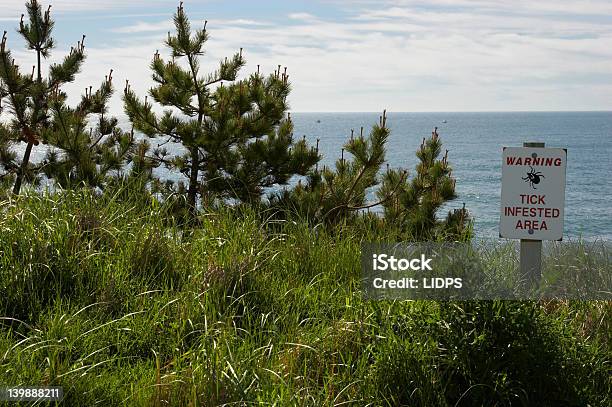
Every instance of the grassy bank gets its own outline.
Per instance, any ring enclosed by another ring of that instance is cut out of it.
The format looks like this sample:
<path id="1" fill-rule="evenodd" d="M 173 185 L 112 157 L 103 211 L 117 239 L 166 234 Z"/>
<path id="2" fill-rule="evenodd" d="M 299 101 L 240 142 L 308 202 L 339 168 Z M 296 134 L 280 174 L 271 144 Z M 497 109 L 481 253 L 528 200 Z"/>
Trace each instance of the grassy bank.
<path id="1" fill-rule="evenodd" d="M 170 224 L 164 206 L 123 202 L 111 197 L 95 198 L 85 193 L 67 193 L 59 195 L 21 197 L 0 205 L 0 384 L 63 385 L 66 405 L 238 405 L 264 402 L 274 405 L 399 405 L 432 406 L 526 405 L 550 406 L 575 405 L 603 406 L 612 403 L 610 331 L 612 327 L 610 302 L 547 302 L 473 301 L 469 302 L 363 301 L 359 287 L 361 231 L 348 228 L 334 233 L 299 222 L 267 222 L 254 214 L 226 209 L 202 214 L 202 225 L 189 234 Z M 500 249 L 496 261 L 507 262 L 508 252 Z"/>

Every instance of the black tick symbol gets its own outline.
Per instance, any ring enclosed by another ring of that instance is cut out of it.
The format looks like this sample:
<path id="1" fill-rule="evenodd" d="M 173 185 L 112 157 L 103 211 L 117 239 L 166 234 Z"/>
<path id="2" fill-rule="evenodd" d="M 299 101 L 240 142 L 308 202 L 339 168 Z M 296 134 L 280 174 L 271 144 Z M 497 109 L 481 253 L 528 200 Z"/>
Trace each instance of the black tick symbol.
<path id="1" fill-rule="evenodd" d="M 527 172 L 526 177 L 522 177 L 522 179 L 529 183 L 530 185 L 533 189 L 537 189 L 534 184 L 539 184 L 541 178 L 545 178 L 545 176 L 540 172 L 535 172 L 533 168 L 530 166 L 531 171 Z"/>

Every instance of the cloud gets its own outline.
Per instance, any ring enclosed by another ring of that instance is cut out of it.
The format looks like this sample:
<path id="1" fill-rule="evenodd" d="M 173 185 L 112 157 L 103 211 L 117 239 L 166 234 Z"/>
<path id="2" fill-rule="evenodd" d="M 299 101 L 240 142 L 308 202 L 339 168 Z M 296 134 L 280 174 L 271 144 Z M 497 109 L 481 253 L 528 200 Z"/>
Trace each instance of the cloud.
<path id="1" fill-rule="evenodd" d="M 242 47 L 248 63 L 243 73 L 256 71 L 258 63 L 263 71 L 270 72 L 279 64 L 288 67 L 293 89 L 290 99 L 293 109 L 300 111 L 380 111 L 385 108 L 395 111 L 551 110 L 574 110 L 605 109 L 612 105 L 612 49 L 609 45 L 612 41 L 612 4 L 602 1 L 583 2 L 542 0 L 538 3 L 520 0 L 511 3 L 483 0 L 463 0 L 399 1 L 335 3 L 345 13 L 332 19 L 319 9 L 315 15 L 298 10 L 276 18 L 266 15 L 266 22 L 255 18 L 218 18 L 209 22 L 211 36 L 202 65 L 204 71 L 214 68 L 222 57 L 231 55 Z M 148 66 L 156 48 L 162 50 L 165 33 L 173 28 L 171 20 L 167 18 L 159 21 L 141 20 L 129 26 L 116 28 L 113 32 L 123 34 L 109 47 L 95 46 L 88 48 L 88 61 L 74 88 L 77 92 L 91 83 L 96 84 L 113 67 L 120 90 L 126 77 L 140 95 L 144 95 L 151 84 Z M 118 94 L 111 103 L 114 113 L 123 111 Z"/>
<path id="2" fill-rule="evenodd" d="M 45 9 L 48 4 L 52 4 L 52 10 L 55 12 L 76 12 L 92 10 L 108 10 L 112 9 L 125 8 L 144 5 L 160 4 L 176 4 L 176 2 L 171 0 L 132 0 L 128 2 L 124 0 L 55 0 L 51 1 L 40 1 Z M 25 0 L 3 0 L 0 6 L 0 11 L 6 11 L 14 13 L 18 10 L 25 10 Z"/>
<path id="3" fill-rule="evenodd" d="M 122 0 L 52 0 L 45 1 L 41 1 L 44 10 L 48 5 L 52 5 L 52 15 L 55 17 L 69 15 L 78 15 L 79 13 L 95 11 L 108 13 L 112 11 L 119 12 L 121 17 L 134 16 L 144 17 L 152 14 L 148 12 L 142 12 L 145 6 L 160 5 L 176 5 L 176 1 L 170 0 L 132 0 L 128 1 Z M 21 15 L 26 13 L 25 4 L 26 0 L 2 0 L 0 3 L 0 21 L 14 22 L 18 22 Z M 97 14 L 95 19 L 107 18 L 110 16 Z M 127 13 L 129 9 L 138 11 L 134 13 Z M 80 15 L 80 18 L 88 18 L 88 16 Z"/>
<path id="4" fill-rule="evenodd" d="M 170 30 L 174 28 L 174 23 L 170 20 L 167 20 L 154 23 L 150 23 L 141 21 L 127 26 L 114 28 L 110 31 L 117 33 L 134 33 L 153 32 L 166 31 Z"/>
<path id="5" fill-rule="evenodd" d="M 111 31 L 117 33 L 136 33 L 159 32 L 166 32 L 174 29 L 174 23 L 171 19 L 152 23 L 140 21 L 127 26 L 112 28 Z M 208 21 L 212 25 L 221 26 L 253 26 L 260 27 L 269 25 L 269 23 L 259 21 L 244 19 L 223 20 L 218 19 Z"/>
<path id="6" fill-rule="evenodd" d="M 290 13 L 288 16 L 289 19 L 295 20 L 310 21 L 317 20 L 317 17 L 309 13 L 301 12 L 297 12 L 299 13 Z"/>
<path id="7" fill-rule="evenodd" d="M 389 7 L 399 7 L 416 10 L 430 9 L 445 10 L 462 10 L 472 12 L 479 12 L 486 11 L 500 13 L 508 12 L 512 14 L 519 12 L 527 12 L 545 14 L 590 15 L 595 15 L 608 14 L 612 13 L 612 4 L 606 0 L 541 0 L 537 1 L 527 0 L 515 0 L 506 2 L 495 0 L 384 0 L 380 1 L 374 0 L 363 0 L 359 1 L 351 2 L 353 6 L 357 3 L 363 7 L 371 7 L 378 6 L 377 9 L 383 9 Z"/>

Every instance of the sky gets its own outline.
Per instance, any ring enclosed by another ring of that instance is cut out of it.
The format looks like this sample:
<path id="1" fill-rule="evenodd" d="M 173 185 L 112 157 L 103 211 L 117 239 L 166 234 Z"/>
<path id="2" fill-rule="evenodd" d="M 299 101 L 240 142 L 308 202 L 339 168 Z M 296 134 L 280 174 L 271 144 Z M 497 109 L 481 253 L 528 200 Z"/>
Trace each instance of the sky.
<path id="1" fill-rule="evenodd" d="M 242 47 L 247 63 L 240 76 L 246 76 L 260 65 L 263 72 L 271 72 L 279 65 L 287 67 L 293 89 L 289 101 L 293 112 L 324 112 L 393 111 L 397 112 L 610 110 L 612 106 L 612 0 L 517 0 L 509 1 L 477 0 L 442 0 L 318 1 L 186 0 L 184 6 L 193 26 L 203 25 L 205 19 L 210 36 L 202 63 L 204 69 L 213 69 L 224 56 L 231 56 Z M 75 101 L 86 86 L 98 85 L 112 67 L 117 91 L 111 103 L 112 114 L 122 113 L 121 92 L 126 78 L 137 93 L 144 97 L 151 84 L 149 64 L 156 50 L 166 54 L 163 42 L 169 30 L 173 30 L 172 16 L 179 2 L 163 0 L 42 0 L 43 5 L 52 4 L 57 46 L 49 62 L 57 61 L 86 33 L 87 60 L 75 83 L 66 89 Z M 32 53 L 25 50 L 16 31 L 21 13 L 25 12 L 24 0 L 0 0 L 0 29 L 8 31 L 8 43 L 20 65 L 29 66 L 34 60 Z"/>

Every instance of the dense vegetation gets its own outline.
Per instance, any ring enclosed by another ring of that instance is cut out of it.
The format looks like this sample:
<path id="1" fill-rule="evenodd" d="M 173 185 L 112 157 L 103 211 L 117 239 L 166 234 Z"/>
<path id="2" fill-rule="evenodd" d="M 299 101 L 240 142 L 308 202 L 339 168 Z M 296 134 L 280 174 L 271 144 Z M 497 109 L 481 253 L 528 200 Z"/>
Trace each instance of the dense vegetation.
<path id="1" fill-rule="evenodd" d="M 612 320 L 610 302 L 526 302 L 494 301 L 444 302 L 420 301 L 364 301 L 360 286 L 360 241 L 381 237 L 356 225 L 313 229 L 307 222 L 267 221 L 260 214 L 246 208 L 202 210 L 200 227 L 190 232 L 168 223 L 167 206 L 126 201 L 125 194 L 94 196 L 84 190 L 43 196 L 35 194 L 4 201 L 0 209 L 0 316 L 0 382 L 15 384 L 53 384 L 64 386 L 67 405 L 211 405 L 267 402 L 277 405 L 367 405 L 474 406 L 478 405 L 603 406 L 612 402 L 610 375 Z M 590 256 L 594 246 L 576 244 L 568 254 L 578 259 L 577 267 L 587 272 L 593 267 L 609 267 L 609 263 L 594 265 Z M 502 244 L 490 260 L 516 267 L 516 249 Z"/>
<path id="2" fill-rule="evenodd" d="M 393 229 L 398 235 L 415 239 L 455 240 L 470 237 L 469 218 L 465 208 L 450 211 L 444 220 L 438 219 L 438 211 L 446 203 L 456 198 L 455 183 L 447 151 L 441 159 L 442 143 L 436 131 L 428 139 L 424 138 L 417 155 L 420 161 L 411 179 L 406 169 L 381 168 L 385 163 L 386 143 L 390 133 L 384 112 L 369 134 L 350 135 L 334 168 L 318 167 L 321 156 L 317 146 L 308 146 L 305 138 L 295 141 L 287 100 L 290 90 L 289 74 L 280 67 L 267 77 L 258 71 L 243 79 L 237 78 L 245 62 L 241 52 L 221 61 L 217 70 L 207 74 L 200 72 L 201 60 L 208 37 L 206 25 L 193 29 L 181 2 L 174 15 L 175 32 L 164 41 L 169 53 L 167 60 L 156 50 L 151 63 L 154 85 L 142 101 L 126 82 L 123 94 L 124 109 L 134 128 L 127 133 L 117 127 L 117 119 L 108 114 L 107 104 L 113 92 L 112 69 L 96 92 L 88 88 L 75 108 L 68 107 L 62 86 L 73 81 L 85 58 L 84 36 L 61 62 L 50 65 L 48 77 L 42 76 L 42 64 L 50 55 L 55 43 L 52 35 L 54 24 L 49 7 L 45 12 L 37 0 L 26 2 L 28 22 L 22 17 L 18 31 L 38 59 L 30 74 L 24 71 L 12 57 L 5 32 L 0 47 L 0 110 L 5 109 L 9 120 L 0 124 L 0 191 L 12 189 L 13 194 L 20 194 L 22 184 L 38 185 L 43 178 L 50 185 L 64 189 L 87 188 L 100 191 L 118 184 L 128 184 L 147 200 L 153 195 L 173 202 L 173 214 L 192 226 L 197 219 L 198 207 L 241 203 L 272 208 L 284 220 L 296 214 L 317 223 L 334 224 L 362 219 L 362 209 L 383 205 L 383 215 L 370 220 L 379 227 Z M 160 166 L 180 174 L 186 179 L 178 183 L 156 177 L 153 169 Z M 39 163 L 30 163 L 31 148 L 41 142 L 48 145 L 46 157 Z M 377 202 L 367 202 L 366 197 L 374 189 Z M 146 137 L 159 140 L 158 146 L 152 149 Z M 155 113 L 154 103 L 162 107 L 163 113 Z M 23 148 L 23 158 L 19 161 L 18 146 Z M 133 129 L 144 135 L 138 141 Z"/>

